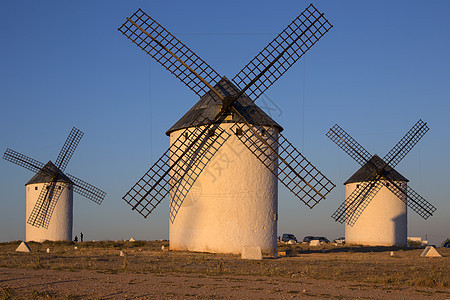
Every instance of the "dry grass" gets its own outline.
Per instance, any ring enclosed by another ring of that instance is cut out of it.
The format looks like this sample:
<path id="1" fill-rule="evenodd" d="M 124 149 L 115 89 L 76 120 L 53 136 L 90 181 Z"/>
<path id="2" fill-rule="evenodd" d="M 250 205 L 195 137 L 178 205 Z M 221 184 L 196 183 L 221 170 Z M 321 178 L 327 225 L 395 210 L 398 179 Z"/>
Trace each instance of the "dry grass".
<path id="1" fill-rule="evenodd" d="M 386 284 L 392 286 L 405 286 L 428 287 L 437 289 L 449 287 L 450 261 L 449 257 L 450 249 L 439 248 L 438 251 L 445 256 L 441 258 L 420 258 L 421 249 L 403 249 L 376 247 L 348 247 L 327 245 L 316 249 L 301 245 L 279 245 L 279 251 L 286 251 L 289 256 L 277 259 L 265 259 L 261 261 L 242 260 L 235 255 L 166 251 L 161 251 L 161 246 L 168 246 L 168 241 L 157 241 L 115 242 L 109 241 L 77 243 L 78 250 L 74 249 L 75 244 L 69 242 L 59 243 L 46 242 L 42 243 L 28 243 L 33 253 L 19 253 L 14 251 L 20 242 L 0 243 L 0 267 L 13 268 L 36 269 L 72 270 L 89 269 L 97 272 L 113 274 L 125 272 L 130 273 L 147 273 L 162 274 L 170 272 L 187 274 L 192 273 L 208 276 L 242 275 L 293 278 L 309 278 L 353 282 L 359 284 Z M 10 299 L 12 291 L 3 288 L 2 299 Z M 120 249 L 126 253 L 124 257 L 119 256 Z M 390 251 L 395 251 L 394 258 L 389 255 Z M 50 253 L 44 252 L 47 248 L 51 249 Z"/>
<path id="2" fill-rule="evenodd" d="M 13 299 L 13 289 L 8 286 L 6 286 L 2 288 L 2 293 L 1 291 L 0 299 L 5 300 Z"/>

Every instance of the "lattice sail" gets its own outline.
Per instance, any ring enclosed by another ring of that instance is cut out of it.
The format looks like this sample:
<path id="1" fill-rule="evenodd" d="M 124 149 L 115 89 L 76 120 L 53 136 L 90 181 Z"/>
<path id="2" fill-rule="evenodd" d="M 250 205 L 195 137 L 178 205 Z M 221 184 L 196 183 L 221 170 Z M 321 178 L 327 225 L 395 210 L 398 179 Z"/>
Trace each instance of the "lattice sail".
<path id="1" fill-rule="evenodd" d="M 147 217 L 168 194 L 172 190 L 177 192 L 177 196 L 172 193 L 173 197 L 170 204 L 170 220 L 173 221 L 184 199 L 192 186 L 206 165 L 227 139 L 230 135 L 221 129 L 218 124 L 210 124 L 203 127 L 188 128 L 183 131 L 170 147 L 146 173 L 126 194 L 123 199 L 143 216 Z"/>
<path id="2" fill-rule="evenodd" d="M 405 183 L 406 187 L 398 184 L 396 182 L 391 181 L 382 183 L 394 194 L 401 200 L 406 203 L 408 207 L 409 207 L 424 219 L 428 219 L 433 214 L 436 209 L 432 204 L 427 201 L 410 187 Z"/>
<path id="3" fill-rule="evenodd" d="M 269 130 L 262 127 L 252 125 L 246 122 L 244 124 L 240 123 L 236 123 L 232 126 L 233 132 L 240 132 L 237 136 L 242 143 L 288 188 L 293 194 L 311 208 L 315 206 L 320 200 L 325 199 L 326 195 L 336 186 L 329 180 L 302 155 L 284 136 L 273 129 Z"/>
<path id="4" fill-rule="evenodd" d="M 277 80 L 301 57 L 327 32 L 333 27 L 326 18 L 311 4 L 293 21 L 270 43 L 232 79 L 242 90 L 254 80 L 255 80 L 246 93 L 254 101 L 272 85 Z M 257 76 L 265 70 L 266 70 L 262 76 Z"/>
<path id="5" fill-rule="evenodd" d="M 384 158 L 384 161 L 388 163 L 392 167 L 394 168 L 408 153 L 417 143 L 425 134 L 429 129 L 426 122 L 425 124 L 422 120 L 419 120 L 408 132 L 393 148 Z"/>
<path id="6" fill-rule="evenodd" d="M 379 179 L 368 182 L 362 182 L 358 188 L 354 190 L 333 214 L 332 217 L 336 221 L 342 223 L 346 222 L 348 225 L 353 226 L 359 217 L 376 195 L 383 185 L 383 184 L 377 180 Z"/>
<path id="7" fill-rule="evenodd" d="M 371 159 L 372 155 L 354 139 L 343 129 L 339 126 L 336 123 L 329 131 L 326 135 L 329 138 L 362 166 L 366 165 L 367 162 Z"/>
<path id="8" fill-rule="evenodd" d="M 44 164 L 38 161 L 24 155 L 13 150 L 8 148 L 5 152 L 3 156 L 3 159 L 16 164 L 25 168 L 35 173 L 39 172 L 44 166 Z"/>
<path id="9" fill-rule="evenodd" d="M 188 128 L 186 133 L 188 134 L 185 138 L 190 139 L 189 144 L 195 144 L 192 148 L 186 152 L 182 159 L 182 163 L 175 164 L 172 170 L 170 182 L 171 187 L 170 192 L 170 221 L 173 223 L 177 213 L 187 195 L 203 170 L 219 149 L 220 149 L 230 136 L 230 134 L 225 131 L 219 126 L 212 126 L 213 128 L 208 131 L 208 136 L 204 138 L 199 138 L 201 133 L 199 129 Z M 172 152 L 171 161 L 173 162 L 177 155 Z M 184 151 L 181 147 L 178 151 Z"/>
<path id="10" fill-rule="evenodd" d="M 64 172 L 66 168 L 68 163 L 70 160 L 84 133 L 77 129 L 78 128 L 73 127 L 60 152 L 56 161 L 55 165 L 63 172 Z"/>
<path id="11" fill-rule="evenodd" d="M 196 73 L 212 86 L 220 80 L 220 75 L 215 71 L 204 61 L 157 22 L 139 8 L 118 30 L 140 48 L 152 57 L 165 68 L 185 84 L 200 97 L 210 90 L 207 85 L 194 75 L 193 71 Z"/>
<path id="12" fill-rule="evenodd" d="M 73 187 L 73 191 L 96 203 L 100 205 L 104 199 L 106 195 L 106 192 L 70 174 L 66 174 L 74 184 Z"/>
<path id="13" fill-rule="evenodd" d="M 33 226 L 38 227 L 42 227 L 48 229 L 49 223 L 55 207 L 63 191 L 67 186 L 61 182 L 49 182 L 44 184 L 33 209 L 27 221 L 27 223 Z"/>

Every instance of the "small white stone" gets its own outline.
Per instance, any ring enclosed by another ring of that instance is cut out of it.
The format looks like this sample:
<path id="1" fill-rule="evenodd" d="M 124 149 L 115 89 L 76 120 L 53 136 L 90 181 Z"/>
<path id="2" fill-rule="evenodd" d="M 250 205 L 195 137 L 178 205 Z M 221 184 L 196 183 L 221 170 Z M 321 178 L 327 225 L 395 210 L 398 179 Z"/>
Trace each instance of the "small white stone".
<path id="1" fill-rule="evenodd" d="M 25 252 L 30 253 L 31 251 L 31 250 L 26 242 L 22 242 L 17 248 L 16 251 L 19 252 Z"/>
<path id="2" fill-rule="evenodd" d="M 442 257 L 438 252 L 433 246 L 427 246 L 423 251 L 420 256 L 423 257 Z"/>
<path id="3" fill-rule="evenodd" d="M 320 246 L 321 244 L 319 240 L 311 240 L 309 244 L 309 246 L 314 247 Z"/>

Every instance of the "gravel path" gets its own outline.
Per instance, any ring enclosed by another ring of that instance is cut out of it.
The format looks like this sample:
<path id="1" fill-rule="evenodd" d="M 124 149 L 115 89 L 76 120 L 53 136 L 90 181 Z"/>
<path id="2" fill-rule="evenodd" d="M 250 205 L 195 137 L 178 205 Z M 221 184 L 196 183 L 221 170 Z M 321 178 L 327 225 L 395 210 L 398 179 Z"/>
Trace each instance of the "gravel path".
<path id="1" fill-rule="evenodd" d="M 163 274 L 155 273 L 138 274 L 134 273 L 126 273 L 110 274 L 92 270 L 68 271 L 64 270 L 24 269 L 0 268 L 0 286 L 4 297 L 10 295 L 12 299 L 48 298 L 67 299 L 144 299 L 167 298 L 207 298 L 278 299 L 297 298 L 308 299 L 332 298 L 345 299 L 450 299 L 450 289 L 439 290 L 419 287 L 395 287 L 386 285 L 360 284 L 345 282 L 299 278 L 283 278 L 275 277 L 215 275 L 208 276 L 200 274 L 168 273 Z"/>

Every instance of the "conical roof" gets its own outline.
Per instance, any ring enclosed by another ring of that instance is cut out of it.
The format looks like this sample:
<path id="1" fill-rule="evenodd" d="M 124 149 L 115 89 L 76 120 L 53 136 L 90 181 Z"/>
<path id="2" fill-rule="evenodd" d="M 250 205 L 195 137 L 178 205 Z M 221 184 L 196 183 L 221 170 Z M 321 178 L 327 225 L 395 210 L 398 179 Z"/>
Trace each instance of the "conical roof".
<path id="1" fill-rule="evenodd" d="M 207 124 L 208 120 L 212 120 L 219 112 L 222 107 L 222 102 L 218 96 L 213 92 L 209 91 L 177 122 L 165 133 L 169 136 L 171 132 L 185 128 L 194 127 Z M 245 93 L 233 103 L 233 105 L 241 115 L 245 116 L 245 118 L 250 124 L 267 126 L 277 128 L 280 132 L 284 129 L 255 104 L 252 101 Z M 224 96 L 232 96 L 237 94 L 240 90 L 229 80 L 225 76 L 213 87 Z M 238 116 L 232 114 L 231 117 L 227 117 L 222 123 L 230 123 L 239 121 Z"/>
<path id="2" fill-rule="evenodd" d="M 39 172 L 28 181 L 25 185 L 41 183 L 47 183 L 53 181 L 55 175 L 56 173 L 56 181 L 59 182 L 67 182 L 65 183 L 73 184 L 73 182 L 60 170 L 50 161 L 39 171 Z"/>
<path id="3" fill-rule="evenodd" d="M 344 184 L 345 185 L 352 183 L 361 182 L 366 182 L 372 180 L 376 176 L 376 172 L 372 166 L 372 163 L 379 168 L 382 168 L 386 164 L 383 159 L 376 155 L 374 155 L 370 160 L 349 178 Z M 394 169 L 389 166 L 387 166 L 384 171 L 382 179 L 388 178 L 394 181 L 401 181 L 408 182 L 409 180 L 399 173 Z"/>

